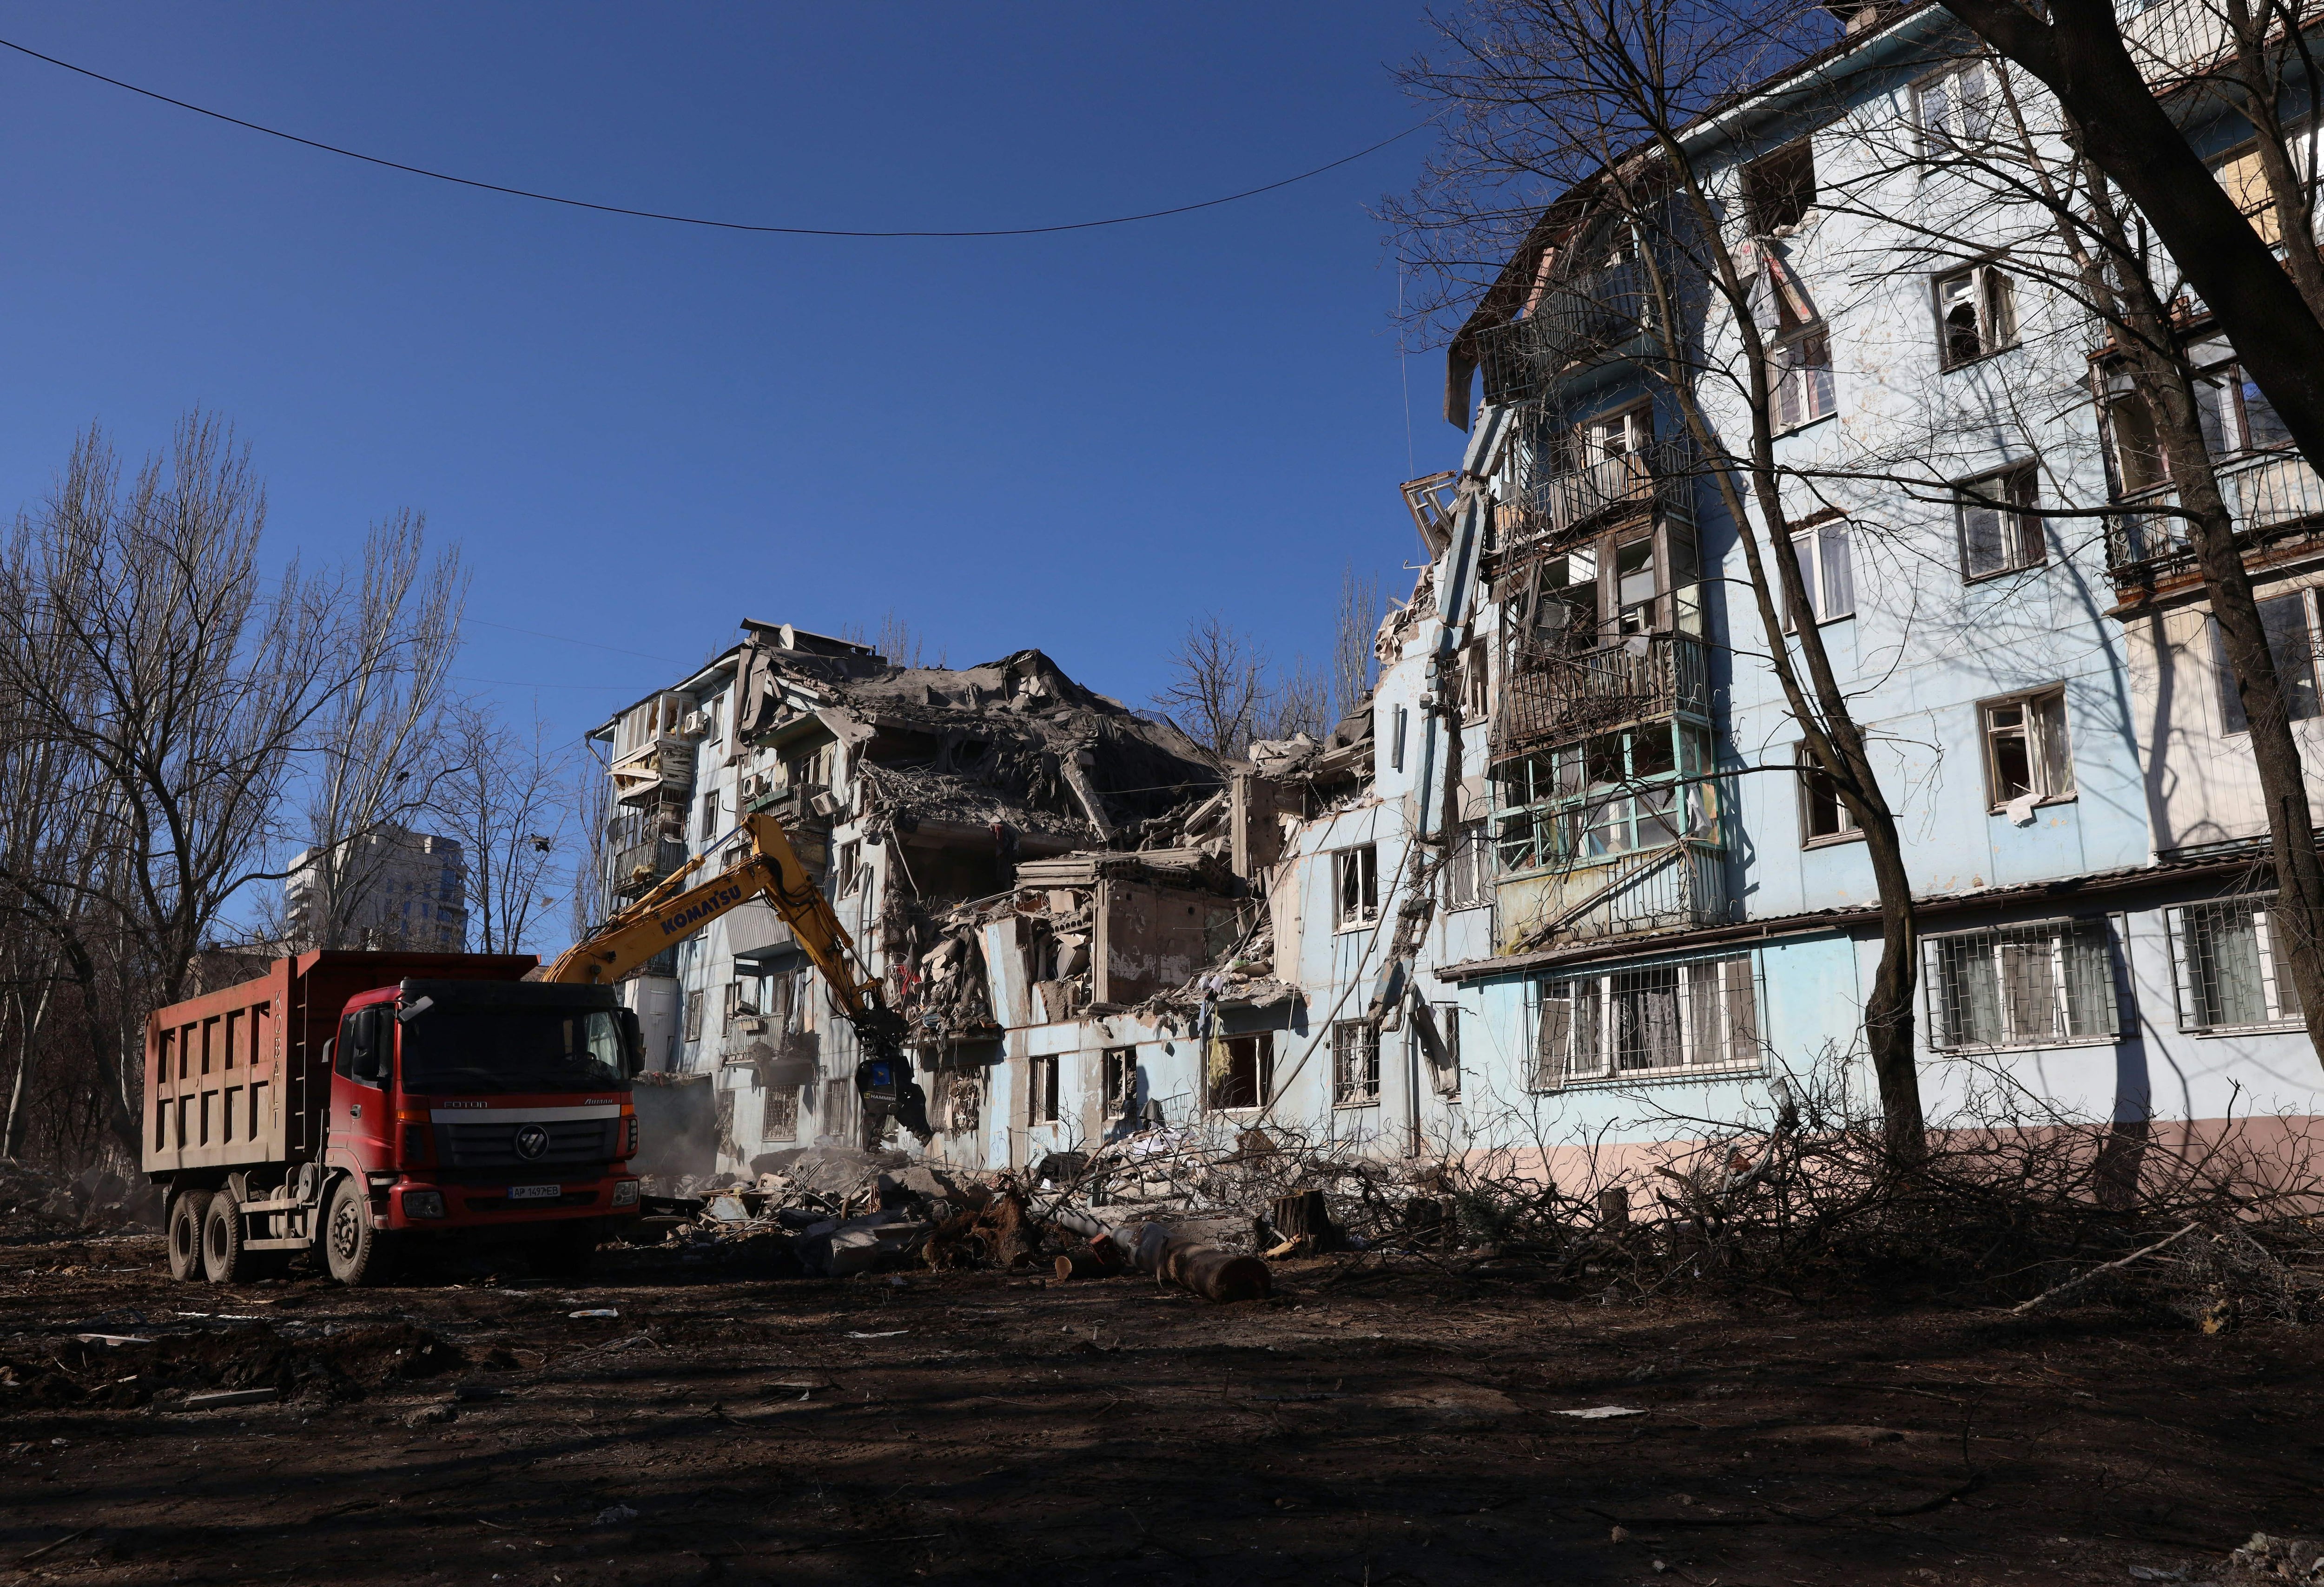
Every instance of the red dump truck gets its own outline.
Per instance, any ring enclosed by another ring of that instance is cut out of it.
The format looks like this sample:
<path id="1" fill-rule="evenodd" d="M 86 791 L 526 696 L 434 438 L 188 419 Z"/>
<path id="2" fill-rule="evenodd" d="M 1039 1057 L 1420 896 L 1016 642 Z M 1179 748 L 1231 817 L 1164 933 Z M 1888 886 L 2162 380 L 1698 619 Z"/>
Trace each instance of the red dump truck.
<path id="1" fill-rule="evenodd" d="M 630 1083 L 641 1066 L 638 1023 L 610 986 L 525 982 L 532 956 L 324 951 L 279 960 L 260 978 L 159 1010 L 147 1023 L 143 1167 L 166 1187 L 170 1270 L 176 1278 L 233 1282 L 318 1249 L 333 1278 L 354 1285 L 379 1279 L 397 1253 L 429 1244 L 522 1241 L 536 1265 L 575 1272 L 616 1224 L 638 1216 L 639 1182 L 628 1167 L 640 1144 Z"/>

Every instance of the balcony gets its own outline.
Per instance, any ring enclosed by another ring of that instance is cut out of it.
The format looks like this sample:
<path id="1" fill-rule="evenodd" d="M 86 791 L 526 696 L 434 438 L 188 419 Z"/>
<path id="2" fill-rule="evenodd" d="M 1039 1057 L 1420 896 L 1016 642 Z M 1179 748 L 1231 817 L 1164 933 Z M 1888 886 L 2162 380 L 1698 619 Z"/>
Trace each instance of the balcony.
<path id="1" fill-rule="evenodd" d="M 1519 497 L 1514 541 L 1557 540 L 1626 516 L 1642 515 L 1654 509 L 1692 522 L 1694 467 L 1691 449 L 1683 439 L 1670 438 L 1555 473 L 1529 472 Z"/>
<path id="2" fill-rule="evenodd" d="M 615 896 L 627 900 L 641 896 L 687 863 L 687 846 L 683 840 L 669 837 L 651 837 L 615 848 L 610 855 L 608 876 Z"/>
<path id="3" fill-rule="evenodd" d="M 2236 46 L 2227 8 L 2216 0 L 2118 0 L 2118 24 L 2127 51 L 2148 84 L 2161 93 L 2227 63 Z M 2313 23 L 2324 10 L 2324 0 L 2299 0 L 2278 10 L 2254 6 L 2247 14 L 2264 22 L 2271 51 L 2282 51 L 2284 18 L 2296 12 L 2303 23 Z"/>
<path id="4" fill-rule="evenodd" d="M 2217 463 L 2218 478 L 2239 541 L 2250 547 L 2324 535 L 2324 482 L 2302 457 L 2290 452 L 2272 452 Z M 2183 518 L 2157 509 L 2176 505 L 2176 488 L 2165 485 L 2125 499 L 2121 511 L 2106 521 L 2109 571 L 2117 586 L 2145 586 L 2193 576 L 2197 566 Z"/>
<path id="5" fill-rule="evenodd" d="M 1714 842 L 1690 837 L 1654 849 L 1623 854 L 1601 863 L 1499 882 L 1497 901 L 1506 937 L 1501 952 L 1526 952 L 1560 943 L 1724 924 L 1731 915 L 1724 851 Z"/>
<path id="6" fill-rule="evenodd" d="M 696 758 L 693 741 L 666 734 L 614 760 L 609 769 L 616 800 L 624 805 L 643 805 L 662 798 L 681 797 L 693 787 Z"/>
<path id="7" fill-rule="evenodd" d="M 1635 260 L 1551 281 L 1520 318 L 1480 331 L 1476 341 L 1487 401 L 1496 404 L 1526 400 L 1538 394 L 1562 373 L 1596 358 L 1618 353 L 1655 323 L 1653 286 L 1642 263 Z"/>
<path id="8" fill-rule="evenodd" d="M 1565 655 L 1520 649 L 1511 660 L 1502 706 L 1495 722 L 1496 754 L 1603 732 L 1634 722 L 1682 713 L 1708 716 L 1708 668 L 1702 641 L 1682 633 L 1632 635 L 1609 646 Z"/>

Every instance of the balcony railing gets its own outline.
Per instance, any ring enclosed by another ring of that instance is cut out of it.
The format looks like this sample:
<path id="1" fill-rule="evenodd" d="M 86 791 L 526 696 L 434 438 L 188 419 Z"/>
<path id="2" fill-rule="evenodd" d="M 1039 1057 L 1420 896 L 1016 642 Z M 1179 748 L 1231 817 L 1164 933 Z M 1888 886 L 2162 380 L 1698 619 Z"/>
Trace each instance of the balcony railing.
<path id="1" fill-rule="evenodd" d="M 2303 458 L 2293 453 L 2275 452 L 2216 464 L 2218 480 L 2237 537 L 2263 544 L 2324 531 L 2324 482 Z M 2107 519 L 2108 565 L 2117 585 L 2147 585 L 2193 572 L 2195 561 L 2183 516 L 2160 509 L 2177 505 L 2176 488 L 2165 485 L 2126 500 L 2122 511 Z"/>
<path id="2" fill-rule="evenodd" d="M 1535 395 L 1563 371 L 1624 347 L 1655 323 L 1652 285 L 1643 262 L 1635 259 L 1593 272 L 1557 279 L 1548 284 L 1521 318 L 1480 332 L 1478 345 L 1487 400 L 1496 403 L 1522 401 Z"/>
<path id="3" fill-rule="evenodd" d="M 1714 843 L 1690 838 L 1656 849 L 1627 854 L 1606 864 L 1578 868 L 1558 878 L 1545 898 L 1539 922 L 1522 933 L 1523 946 L 1536 948 L 1561 941 L 1595 938 L 1725 923 L 1730 914 L 1725 854 Z"/>
<path id="4" fill-rule="evenodd" d="M 2150 4 L 2117 0 L 2118 23 L 2127 51 L 2149 85 L 2163 89 L 2189 77 L 2200 75 L 2223 64 L 2233 52 L 2236 42 L 2224 0 L 2154 0 Z M 2324 0 L 2299 0 L 2277 12 L 2263 6 L 2250 6 L 2246 14 L 2264 27 L 2272 51 L 2282 51 L 2284 18 L 2295 11 L 2303 25 L 2324 14 Z"/>
<path id="5" fill-rule="evenodd" d="M 1567 655 L 1520 648 L 1512 659 L 1501 710 L 1496 719 L 1496 751 L 1505 752 L 1586 736 L 1630 723 L 1680 713 L 1708 715 L 1709 690 L 1705 649 L 1700 641 L 1679 633 L 1633 635 L 1607 647 Z"/>
<path id="6" fill-rule="evenodd" d="M 610 859 L 609 876 L 616 895 L 628 899 L 640 896 L 683 865 L 687 858 L 687 844 L 678 838 L 657 837 L 637 842 L 614 849 Z"/>
<path id="7" fill-rule="evenodd" d="M 1643 512 L 1653 507 L 1692 521 L 1694 470 L 1691 450 L 1683 439 L 1673 438 L 1655 442 L 1636 451 L 1602 457 L 1577 467 L 1530 474 L 1521 492 L 1517 533 L 1519 539 L 1560 538 L 1627 513 Z"/>

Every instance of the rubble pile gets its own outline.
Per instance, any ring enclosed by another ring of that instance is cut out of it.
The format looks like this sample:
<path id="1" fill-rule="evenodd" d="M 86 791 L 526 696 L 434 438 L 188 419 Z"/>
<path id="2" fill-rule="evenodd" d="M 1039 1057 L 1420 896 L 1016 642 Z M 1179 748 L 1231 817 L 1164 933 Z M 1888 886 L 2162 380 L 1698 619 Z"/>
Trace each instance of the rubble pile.
<path id="1" fill-rule="evenodd" d="M 135 1184 L 109 1169 L 94 1167 L 72 1177 L 14 1159 L 0 1158 L 0 1225 L 14 1238 L 38 1238 L 63 1232 L 114 1230 L 136 1225 L 159 1226 L 161 1197 L 158 1188 L 139 1176 Z"/>

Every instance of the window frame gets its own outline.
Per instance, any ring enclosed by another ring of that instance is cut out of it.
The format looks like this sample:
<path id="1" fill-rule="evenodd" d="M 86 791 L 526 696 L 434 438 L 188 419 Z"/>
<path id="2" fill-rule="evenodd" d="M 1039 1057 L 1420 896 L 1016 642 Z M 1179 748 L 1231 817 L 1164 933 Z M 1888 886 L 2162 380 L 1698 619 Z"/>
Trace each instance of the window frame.
<path id="1" fill-rule="evenodd" d="M 1626 855 L 1652 852 L 1691 840 L 1720 847 L 1721 807 L 1715 779 L 1716 743 L 1708 726 L 1674 716 L 1641 723 L 1507 759 L 1492 768 L 1495 806 L 1492 819 L 1493 872 L 1496 876 L 1613 863 Z M 1666 734 L 1669 755 L 1655 770 L 1640 772 L 1639 744 L 1643 736 Z M 1592 761 L 1604 767 L 1608 741 L 1615 741 L 1618 769 L 1609 780 L 1592 775 Z M 1512 770 L 1521 774 L 1523 798 L 1512 798 Z M 1618 832 L 1624 841 L 1611 845 L 1604 838 Z"/>
<path id="2" fill-rule="evenodd" d="M 1366 1019 L 1334 1020 L 1331 1028 L 1333 1060 L 1333 1106 L 1334 1110 L 1377 1107 L 1381 1103 L 1381 1078 L 1379 1055 L 1379 1031 Z M 1365 1071 L 1351 1081 L 1350 1066 L 1351 1056 Z"/>
<path id="3" fill-rule="evenodd" d="M 1981 102 L 1988 107 L 1986 127 L 1965 138 L 1955 133 L 1941 133 L 1931 126 L 1927 112 L 1928 96 L 1932 86 L 1965 77 L 1972 71 L 1981 71 L 1997 78 L 2004 64 L 1993 54 L 1980 51 L 1953 60 L 1915 79 L 1911 86 L 1913 118 L 1922 160 L 1948 159 L 1972 152 L 1992 140 L 1991 108 L 1999 102 L 1999 82 L 1990 80 Z M 1956 93 L 1948 101 L 1957 110 L 1963 101 Z"/>
<path id="4" fill-rule="evenodd" d="M 2028 1052 L 2066 1047 L 2116 1045 L 2135 1028 L 2135 992 L 2126 976 L 2126 922 L 2121 915 L 2112 913 L 2007 923 L 1932 935 L 1923 939 L 1924 993 L 1925 1046 L 1935 1054 Z M 1945 1005 L 1955 986 L 1950 945 L 1975 943 L 1988 943 L 1993 957 L 1995 1011 L 2003 1038 L 1990 1042 L 1957 1039 L 1957 1020 Z M 2010 1028 L 2015 1015 L 2003 949 L 2032 943 L 2039 934 L 2049 940 L 2051 1027 L 2036 1039 L 2023 1039 Z M 2114 1016 L 2111 1028 L 2077 1036 L 2069 1029 L 2071 994 L 2064 945 L 2069 934 L 2098 930 L 2106 962 L 2105 991 Z"/>
<path id="5" fill-rule="evenodd" d="M 1996 798 L 2001 781 L 1996 756 L 1996 728 L 1992 713 L 2015 706 L 2027 709 L 2018 729 L 2027 735 L 2027 761 L 2029 774 L 2047 778 L 2052 761 L 2045 743 L 2035 743 L 2032 732 L 2034 721 L 2032 707 L 2055 699 L 2058 724 L 2064 736 L 2063 762 L 2069 785 L 2063 791 L 2043 789 L 2034 801 L 2034 808 L 2078 800 L 2080 785 L 2074 772 L 2072 728 L 2065 706 L 2065 684 L 2061 681 L 1977 701 L 1978 734 L 1988 802 L 1988 814 L 2005 814 L 2014 798 Z"/>
<path id="6" fill-rule="evenodd" d="M 1793 527 L 1792 535 L 1795 561 L 1805 562 L 1799 569 L 1805 583 L 1817 626 L 1851 619 L 1857 614 L 1852 519 L 1834 512 Z M 1845 610 L 1825 610 L 1830 590 L 1828 541 L 1836 540 L 1843 547 L 1842 558 L 1848 594 Z M 1782 602 L 1782 620 L 1785 633 L 1798 632 L 1788 602 Z"/>
<path id="7" fill-rule="evenodd" d="M 1836 374 L 1828 321 L 1820 318 L 1782 334 L 1767 342 L 1772 433 L 1779 436 L 1794 434 L 1833 417 L 1838 411 Z M 1803 357 L 1793 362 L 1792 355 L 1813 343 L 1821 344 L 1821 361 L 1814 362 Z M 1787 416 L 1784 410 L 1787 400 L 1796 401 L 1795 410 Z M 1800 389 L 1796 399 L 1789 398 L 1795 383 Z"/>
<path id="8" fill-rule="evenodd" d="M 761 1093 L 761 1146 L 777 1146 L 796 1143 L 798 1138 L 801 1087 L 795 1085 L 768 1087 Z M 773 1126 L 770 1121 L 778 1111 L 779 1102 L 786 1105 L 788 1116 L 788 1129 L 780 1135 L 770 1133 Z"/>
<path id="9" fill-rule="evenodd" d="M 1831 782 L 1830 776 L 1816 766 L 1803 740 L 1794 745 L 1794 760 L 1800 772 L 1797 780 L 1797 806 L 1802 850 L 1818 849 L 1864 841 L 1866 835 L 1844 803 L 1839 800 L 1835 788 L 1831 797 L 1839 825 L 1833 832 L 1818 835 L 1812 830 L 1811 800 L 1814 797 L 1812 784 L 1817 778 Z"/>
<path id="10" fill-rule="evenodd" d="M 2202 1037 L 2304 1029 L 2305 1020 L 2273 943 L 2275 923 L 2272 905 L 2279 895 L 2264 891 L 2167 906 L 2163 912 L 2172 969 L 2176 1028 L 2181 1032 Z M 2204 1021 L 2199 1018 L 2186 934 L 2187 916 L 2197 911 L 2248 915 L 2251 920 L 2263 1018 L 2256 1021 Z"/>
<path id="11" fill-rule="evenodd" d="M 1931 302 L 1936 329 L 1940 371 L 1947 373 L 1970 366 L 2023 346 L 2022 318 L 2017 303 L 2016 276 L 2002 266 L 2006 255 L 1998 254 L 1932 274 Z M 1965 357 L 1952 357 L 1949 324 L 1945 310 L 1945 283 L 1965 278 L 1969 281 L 1978 351 Z M 1997 335 L 1992 321 L 1992 286 L 1998 280 L 2007 298 L 2008 319 L 2006 337 Z"/>
<path id="12" fill-rule="evenodd" d="M 1102 1119 L 1117 1121 L 1132 1117 L 1135 1110 L 1138 1067 L 1137 1047 L 1133 1044 L 1101 1049 L 1100 1067 Z"/>
<path id="13" fill-rule="evenodd" d="M 1816 208 L 1821 192 L 1812 134 L 1772 149 L 1742 164 L 1740 174 L 1742 201 L 1747 227 L 1753 237 L 1771 237 L 1778 229 L 1799 226 Z M 1776 189 L 1772 194 L 1766 190 L 1772 180 L 1772 173 L 1784 163 L 1799 161 L 1805 161 L 1806 183 L 1790 182 Z M 1770 219 L 1769 210 L 1796 202 L 1798 211 L 1788 219 Z"/>
<path id="14" fill-rule="evenodd" d="M 2046 522 L 2034 510 L 2039 506 L 2039 463 L 2034 459 L 2024 459 L 1953 484 L 1958 552 L 1964 585 L 1975 585 L 2051 565 Z M 2005 548 L 2014 540 L 2021 550 L 2029 538 L 2041 554 L 2029 560 L 2011 560 L 2006 550 L 2002 566 L 1982 571 L 1973 570 L 1970 560 L 1969 512 L 1994 511 L 2001 520 L 1999 528 Z M 1970 492 L 2011 502 L 2006 512 L 1967 499 L 1962 493 Z M 2022 497 L 2012 494 L 2021 482 L 2024 487 Z M 1998 484 L 2000 491 L 1984 488 Z"/>
<path id="15" fill-rule="evenodd" d="M 1352 845 L 1333 852 L 1333 913 L 1335 932 L 1364 930 L 1375 927 L 1380 918 L 1378 870 L 1378 846 L 1376 842 Z M 1355 908 L 1350 909 L 1349 868 L 1357 868 L 1360 878 Z"/>
<path id="16" fill-rule="evenodd" d="M 1765 1001 L 1757 954 L 1712 954 L 1582 971 L 1567 976 L 1535 978 L 1525 983 L 1533 1036 L 1526 1088 L 1536 1093 L 1761 1074 L 1766 1069 L 1762 1010 Z M 1618 1001 L 1646 989 L 1619 983 L 1668 975 L 1670 1034 L 1680 1059 L 1676 1064 L 1622 1064 Z M 1574 1067 L 1585 1031 L 1597 1064 L 1583 1073 Z M 1737 992 L 1743 993 L 1743 1020 L 1738 1020 Z M 1702 1025 L 1707 1017 L 1711 1022 L 1707 1050 Z"/>
<path id="17" fill-rule="evenodd" d="M 1026 1117 L 1028 1129 L 1056 1124 L 1062 1118 L 1060 1074 L 1062 1066 L 1059 1055 L 1028 1055 Z"/>
<path id="18" fill-rule="evenodd" d="M 1445 863 L 1444 902 L 1448 913 L 1490 906 L 1494 899 L 1493 824 L 1489 817 L 1461 823 L 1454 831 Z"/>
<path id="19" fill-rule="evenodd" d="M 1204 1109 L 1208 1112 L 1235 1114 L 1263 1112 L 1274 1100 L 1273 1067 L 1275 1033 L 1271 1030 L 1229 1034 L 1222 1033 L 1213 1038 L 1225 1052 L 1230 1073 L 1235 1061 L 1234 1054 L 1237 1044 L 1250 1044 L 1256 1100 L 1245 1103 L 1228 1103 L 1219 1100 L 1219 1081 L 1213 1076 L 1206 1063 L 1204 1082 Z"/>

